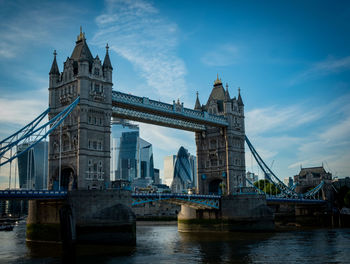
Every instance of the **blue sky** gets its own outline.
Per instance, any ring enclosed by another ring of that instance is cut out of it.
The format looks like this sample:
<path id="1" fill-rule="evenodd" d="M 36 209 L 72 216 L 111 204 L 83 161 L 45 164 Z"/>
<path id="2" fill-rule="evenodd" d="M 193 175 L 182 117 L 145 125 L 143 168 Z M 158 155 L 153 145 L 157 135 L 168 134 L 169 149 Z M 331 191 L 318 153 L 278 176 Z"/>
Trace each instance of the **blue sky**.
<path id="1" fill-rule="evenodd" d="M 327 170 L 339 177 L 350 176 L 350 1 L 149 1 L 145 0 L 71 1 L 0 1 L 0 139 L 10 134 L 44 110 L 48 104 L 48 74 L 53 58 L 53 49 L 57 50 L 60 70 L 66 58 L 74 48 L 76 37 L 82 24 L 92 54 L 104 58 L 105 46 L 108 41 L 113 68 L 114 89 L 171 103 L 179 98 L 188 107 L 194 107 L 196 90 L 202 103 L 206 103 L 217 73 L 224 83 L 228 83 L 231 96 L 237 95 L 237 88 L 241 87 L 246 113 L 246 133 L 267 164 L 274 162 L 273 169 L 281 179 L 298 173 L 300 167 L 319 166 L 324 163 Z M 141 136 L 153 144 L 156 166 L 162 170 L 164 156 L 176 153 L 181 144 L 195 154 L 194 133 L 141 124 Z M 250 154 L 247 148 L 246 160 L 247 170 L 257 171 Z"/>

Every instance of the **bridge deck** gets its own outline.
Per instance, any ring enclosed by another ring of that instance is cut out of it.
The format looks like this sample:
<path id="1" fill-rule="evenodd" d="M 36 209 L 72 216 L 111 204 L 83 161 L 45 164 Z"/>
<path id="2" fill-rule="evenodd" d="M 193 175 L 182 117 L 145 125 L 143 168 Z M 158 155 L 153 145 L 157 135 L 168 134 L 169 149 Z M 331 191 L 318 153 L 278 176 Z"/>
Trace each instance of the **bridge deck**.
<path id="1" fill-rule="evenodd" d="M 162 200 L 168 200 L 171 202 L 179 204 L 188 204 L 194 207 L 203 208 L 219 208 L 219 203 L 221 199 L 221 195 L 211 195 L 189 194 L 167 193 L 132 193 L 133 205 Z M 41 190 L 0 190 L 0 199 L 4 200 L 19 199 L 62 199 L 66 197 L 68 193 L 67 191 Z M 278 203 L 303 204 L 323 204 L 327 201 L 322 200 L 312 199 L 298 199 L 278 197 L 268 196 L 267 195 L 266 200 L 269 204 Z M 247 194 L 256 195 L 256 193 L 240 193 L 245 195 Z"/>

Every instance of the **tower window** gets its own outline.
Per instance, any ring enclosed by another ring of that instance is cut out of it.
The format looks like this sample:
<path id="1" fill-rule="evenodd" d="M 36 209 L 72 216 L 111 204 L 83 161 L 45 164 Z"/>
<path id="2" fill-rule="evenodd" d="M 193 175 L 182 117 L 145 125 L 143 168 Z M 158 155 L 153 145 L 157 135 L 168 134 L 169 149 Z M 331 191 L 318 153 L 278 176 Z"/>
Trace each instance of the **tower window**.
<path id="1" fill-rule="evenodd" d="M 99 84 L 95 84 L 95 91 L 96 93 L 100 93 L 100 85 Z"/>
<path id="2" fill-rule="evenodd" d="M 94 74 L 98 76 L 99 74 L 100 73 L 98 68 L 95 68 L 94 70 Z"/>

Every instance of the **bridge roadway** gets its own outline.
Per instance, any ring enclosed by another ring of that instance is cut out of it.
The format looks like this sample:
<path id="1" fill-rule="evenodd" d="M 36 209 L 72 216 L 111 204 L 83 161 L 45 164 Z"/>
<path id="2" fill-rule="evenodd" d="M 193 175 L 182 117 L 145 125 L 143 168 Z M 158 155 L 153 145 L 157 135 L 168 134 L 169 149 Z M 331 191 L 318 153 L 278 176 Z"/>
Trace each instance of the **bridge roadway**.
<path id="1" fill-rule="evenodd" d="M 169 202 L 181 205 L 187 205 L 199 209 L 219 209 L 221 197 L 220 195 L 211 195 L 189 194 L 167 193 L 132 193 L 133 203 L 132 205 L 136 205 L 155 201 L 166 200 Z M 64 199 L 68 193 L 67 191 L 48 190 L 0 190 L 0 199 L 4 200 L 21 199 L 26 199 L 30 200 L 39 199 Z M 268 204 L 277 204 L 281 203 L 298 204 L 323 204 L 327 201 L 314 199 L 301 199 L 287 198 L 272 196 L 267 196 L 266 200 Z M 256 193 L 237 193 L 237 195 L 243 194 L 245 195 L 249 194 L 256 195 Z"/>

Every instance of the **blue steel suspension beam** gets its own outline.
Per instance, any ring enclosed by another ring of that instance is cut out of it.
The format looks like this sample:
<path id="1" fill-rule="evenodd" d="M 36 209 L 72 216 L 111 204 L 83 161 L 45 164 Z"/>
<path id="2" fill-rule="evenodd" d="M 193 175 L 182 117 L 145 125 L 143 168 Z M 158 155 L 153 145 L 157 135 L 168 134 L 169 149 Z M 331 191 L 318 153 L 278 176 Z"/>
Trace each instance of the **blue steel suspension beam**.
<path id="1" fill-rule="evenodd" d="M 317 194 L 322 188 L 324 184 L 323 180 L 318 186 L 317 186 L 311 190 L 304 194 L 299 194 L 294 191 L 295 187 L 290 188 L 283 183 L 271 170 L 262 159 L 255 149 L 254 147 L 246 136 L 245 135 L 245 139 L 247 143 L 247 144 L 253 155 L 259 166 L 263 171 L 265 175 L 271 183 L 275 185 L 280 191 L 286 195 L 287 195 L 287 198 L 302 199 L 307 199 L 314 198 L 315 194 Z M 276 179 L 277 183 L 274 181 Z"/>
<path id="2" fill-rule="evenodd" d="M 5 158 L 4 155 L 9 149 L 21 143 L 25 140 L 30 138 L 31 136 L 35 136 L 37 132 L 38 133 L 43 130 L 47 127 L 50 126 L 50 127 L 44 135 L 38 135 L 39 139 L 31 143 L 27 148 L 20 152 L 7 159 L 4 162 L 0 163 L 0 167 L 10 162 L 30 149 L 34 147 L 37 143 L 41 141 L 45 138 L 55 129 L 60 125 L 63 121 L 74 109 L 79 102 L 80 98 L 78 96 L 74 101 L 61 112 L 54 117 L 46 123 L 39 127 L 40 128 L 33 129 L 29 132 L 27 133 L 19 139 L 9 144 L 12 147 L 7 147 L 7 150 L 0 153 L 0 158 Z"/>
<path id="3" fill-rule="evenodd" d="M 292 190 L 288 189 L 290 188 L 284 184 L 271 170 L 262 159 L 253 146 L 247 137 L 246 135 L 245 137 L 245 141 L 246 139 L 247 144 L 253 155 L 259 166 L 262 170 L 264 173 L 265 177 L 272 183 L 283 193 L 289 197 L 294 198 L 298 198 L 299 196 L 297 193 Z M 274 182 L 275 179 L 278 183 Z"/>
<path id="4" fill-rule="evenodd" d="M 46 110 L 37 117 L 32 121 L 28 124 L 13 134 L 1 141 L 0 142 L 0 156 L 5 152 L 9 150 L 11 147 L 15 145 L 14 140 L 18 141 L 17 140 L 25 137 L 35 129 L 35 128 L 42 120 L 48 113 L 50 109 L 49 108 Z M 6 144 L 5 146 L 1 146 L 4 144 Z M 22 131 L 24 133 L 21 135 Z"/>

